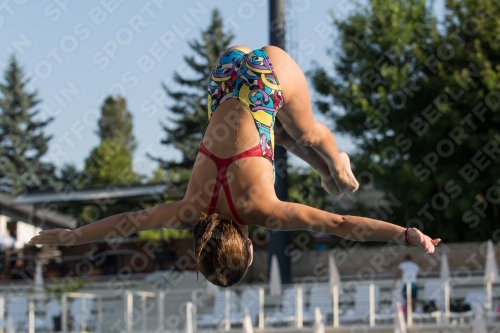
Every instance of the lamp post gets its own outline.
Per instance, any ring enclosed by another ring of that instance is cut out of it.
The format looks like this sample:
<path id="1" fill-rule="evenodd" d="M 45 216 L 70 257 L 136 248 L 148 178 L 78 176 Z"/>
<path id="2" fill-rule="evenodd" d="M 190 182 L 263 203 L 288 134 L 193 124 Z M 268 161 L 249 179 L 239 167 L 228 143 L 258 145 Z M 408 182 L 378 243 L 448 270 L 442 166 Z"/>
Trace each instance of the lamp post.
<path id="1" fill-rule="evenodd" d="M 281 280 L 283 284 L 289 284 L 292 282 L 291 275 L 291 262 L 290 257 L 285 254 L 285 248 L 291 243 L 289 231 L 269 231 L 270 235 L 268 245 L 268 267 L 271 267 L 271 258 L 275 255 L 278 260 L 280 271 Z M 276 46 L 285 49 L 285 0 L 269 0 L 269 29 L 270 45 Z M 275 165 L 275 189 L 278 199 L 284 201 L 288 200 L 288 185 L 287 162 L 286 150 L 281 146 L 275 145 L 274 151 Z"/>

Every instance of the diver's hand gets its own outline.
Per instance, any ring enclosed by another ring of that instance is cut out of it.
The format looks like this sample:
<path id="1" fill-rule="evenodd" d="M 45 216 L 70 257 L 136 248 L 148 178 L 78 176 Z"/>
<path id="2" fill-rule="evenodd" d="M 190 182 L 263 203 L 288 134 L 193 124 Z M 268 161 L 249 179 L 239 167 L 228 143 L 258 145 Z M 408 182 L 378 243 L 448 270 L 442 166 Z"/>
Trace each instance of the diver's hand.
<path id="1" fill-rule="evenodd" d="M 411 244 L 423 247 L 426 251 L 428 253 L 433 253 L 435 249 L 435 247 L 441 240 L 440 238 L 432 239 L 428 236 L 424 234 L 419 230 L 415 228 L 411 228 L 409 229 L 408 230 L 408 239 Z"/>
<path id="2" fill-rule="evenodd" d="M 56 245 L 76 245 L 76 236 L 72 230 L 58 228 L 56 229 L 39 231 L 39 235 L 35 236 L 29 241 L 29 245 L 39 244 Z"/>

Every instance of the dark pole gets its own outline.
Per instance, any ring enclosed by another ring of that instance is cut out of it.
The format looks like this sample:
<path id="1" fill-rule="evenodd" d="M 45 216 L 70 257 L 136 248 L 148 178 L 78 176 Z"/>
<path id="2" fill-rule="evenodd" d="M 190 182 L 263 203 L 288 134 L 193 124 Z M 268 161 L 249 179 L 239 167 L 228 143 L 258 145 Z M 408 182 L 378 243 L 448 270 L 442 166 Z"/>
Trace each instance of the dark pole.
<path id="1" fill-rule="evenodd" d="M 276 254 L 280 268 L 281 279 L 283 284 L 288 284 L 292 282 L 291 273 L 291 263 L 290 256 L 285 254 L 285 250 L 291 242 L 290 232 L 286 231 L 270 231 L 270 236 L 268 246 L 268 267 L 270 267 L 272 256 Z M 269 0 L 269 10 L 270 14 L 269 19 L 270 45 L 276 46 L 285 49 L 285 0 Z M 275 163 L 275 189 L 278 199 L 284 201 L 288 200 L 288 183 L 286 150 L 282 146 L 276 145 L 274 153 Z"/>

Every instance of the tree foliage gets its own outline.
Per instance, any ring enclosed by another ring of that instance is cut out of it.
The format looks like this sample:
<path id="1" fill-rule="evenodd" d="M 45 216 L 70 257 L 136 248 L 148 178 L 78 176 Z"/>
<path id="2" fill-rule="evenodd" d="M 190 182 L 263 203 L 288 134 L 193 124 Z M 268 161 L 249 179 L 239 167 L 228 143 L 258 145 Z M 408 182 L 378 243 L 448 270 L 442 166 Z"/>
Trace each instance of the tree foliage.
<path id="1" fill-rule="evenodd" d="M 289 166 L 288 180 L 289 184 L 288 196 L 290 201 L 321 209 L 324 207 L 326 193 L 322 187 L 318 173 L 309 167 L 304 168 Z"/>
<path id="2" fill-rule="evenodd" d="M 75 173 L 75 177 L 85 180 L 87 186 L 100 186 L 133 184 L 139 182 L 142 178 L 133 169 L 133 158 L 131 149 L 135 148 L 136 143 L 132 133 L 132 128 L 131 115 L 127 110 L 125 100 L 121 97 L 114 98 L 109 96 L 104 102 L 102 108 L 102 115 L 99 121 L 99 129 L 97 134 L 101 137 L 101 143 L 91 151 L 85 162 L 84 171 L 78 176 L 75 171 L 68 167 L 65 173 L 68 174 Z M 79 220 L 86 224 L 102 218 L 131 210 L 130 205 L 119 203 L 109 203 L 105 205 L 85 206 L 81 209 Z"/>
<path id="3" fill-rule="evenodd" d="M 170 169 L 166 170 L 160 167 L 158 167 L 153 173 L 153 174 L 148 180 L 149 183 L 156 183 L 165 182 L 180 183 L 189 178 L 191 173 L 191 169 L 174 169 L 176 170 Z"/>
<path id="4" fill-rule="evenodd" d="M 58 190 L 63 190 L 63 188 L 72 189 L 79 189 L 83 187 L 91 181 L 88 175 L 77 168 L 74 164 L 67 163 L 58 169 L 57 175 L 57 179 L 60 185 Z"/>
<path id="5" fill-rule="evenodd" d="M 419 227 L 431 235 L 441 236 L 446 241 L 483 240 L 491 237 L 497 227 L 491 222 L 498 220 L 500 191 L 498 187 L 500 158 L 497 148 L 500 144 L 499 83 L 500 60 L 499 55 L 500 3 L 486 0 L 447 0 L 444 20 L 441 25 L 432 14 L 429 4 L 422 0 L 372 0 L 367 7 L 357 9 L 344 19 L 333 21 L 339 34 L 335 41 L 337 46 L 334 59 L 335 76 L 318 67 L 313 74 L 314 87 L 323 97 L 317 101 L 318 108 L 336 121 L 336 131 L 350 135 L 358 145 L 356 172 L 362 184 L 379 186 L 386 194 L 387 203 L 380 217 L 402 225 Z"/>
<path id="6" fill-rule="evenodd" d="M 91 181 L 91 185 L 102 186 L 112 184 L 126 184 L 133 183 L 138 181 L 138 177 L 132 168 L 132 157 L 129 149 L 118 141 L 114 140 L 103 140 L 100 145 L 92 150 L 89 157 L 85 160 L 85 170 Z"/>
<path id="7" fill-rule="evenodd" d="M 143 240 L 152 240 L 157 241 L 164 240 L 183 239 L 192 237 L 192 230 L 190 229 L 179 230 L 162 228 L 157 230 L 147 230 L 138 232 L 138 237 Z"/>
<path id="8" fill-rule="evenodd" d="M 212 12 L 212 21 L 208 28 L 201 33 L 201 40 L 195 40 L 188 43 L 194 55 L 185 56 L 184 60 L 190 71 L 175 72 L 173 80 L 176 85 L 175 89 L 164 84 L 163 87 L 167 95 L 174 103 L 168 108 L 172 116 L 168 117 L 168 124 L 162 124 L 166 137 L 161 142 L 166 145 L 172 146 L 181 152 L 183 158 L 179 161 L 170 160 L 149 156 L 159 162 L 161 167 L 166 170 L 183 168 L 191 169 L 194 163 L 201 138 L 204 132 L 207 121 L 207 83 L 213 65 L 221 53 L 230 46 L 233 35 L 229 33 L 224 32 L 222 19 L 217 9 Z"/>
<path id="9" fill-rule="evenodd" d="M 97 133 L 102 140 L 114 140 L 127 147 L 132 154 L 136 148 L 136 141 L 132 132 L 133 126 L 131 113 L 127 109 L 126 100 L 120 96 L 114 97 L 109 95 L 104 102 L 101 111 L 101 117 L 98 123 L 99 127 Z"/>
<path id="10" fill-rule="evenodd" d="M 140 178 L 133 170 L 133 160 L 132 153 L 136 146 L 133 130 L 132 117 L 127 109 L 125 99 L 119 96 L 115 98 L 110 96 L 105 99 L 101 108 L 101 117 L 98 122 L 99 128 L 97 132 L 101 140 L 100 144 L 92 150 L 89 156 L 85 161 L 85 167 L 83 173 L 88 180 L 88 185 L 97 186 L 102 186 L 112 184 L 126 184 L 138 182 Z M 70 169 L 66 172 L 77 172 Z"/>
<path id="11" fill-rule="evenodd" d="M 22 70 L 13 56 L 5 72 L 4 82 L 0 84 L 0 191 L 16 195 L 26 190 L 35 189 L 54 186 L 54 166 L 50 163 L 42 160 L 48 149 L 48 143 L 52 137 L 44 134 L 45 127 L 51 122 L 52 118 L 42 120 L 38 115 L 39 111 L 33 109 L 38 105 L 37 92 L 27 92 L 27 86 L 30 80 L 25 78 Z"/>

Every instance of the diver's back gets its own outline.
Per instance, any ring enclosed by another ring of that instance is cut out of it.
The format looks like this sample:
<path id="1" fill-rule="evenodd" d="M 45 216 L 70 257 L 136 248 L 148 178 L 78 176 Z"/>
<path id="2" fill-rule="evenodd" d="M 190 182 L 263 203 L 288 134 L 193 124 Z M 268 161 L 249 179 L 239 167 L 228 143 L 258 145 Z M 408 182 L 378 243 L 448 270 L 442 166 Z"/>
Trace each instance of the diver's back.
<path id="1" fill-rule="evenodd" d="M 233 157 L 258 145 L 260 140 L 253 118 L 249 111 L 242 103 L 235 99 L 229 99 L 220 105 L 214 113 L 209 123 L 202 141 L 207 149 L 214 155 L 222 159 Z M 254 194 L 256 189 L 274 192 L 273 181 L 273 165 L 262 156 L 253 156 L 234 161 L 227 168 L 227 178 L 233 203 L 238 209 L 254 201 Z M 200 211 L 207 212 L 212 198 L 215 181 L 218 171 L 215 163 L 207 155 L 199 153 L 196 160 L 186 194 L 186 198 L 191 201 Z M 234 218 L 224 194 L 224 189 L 222 187 L 216 206 L 216 211 L 223 216 Z"/>

